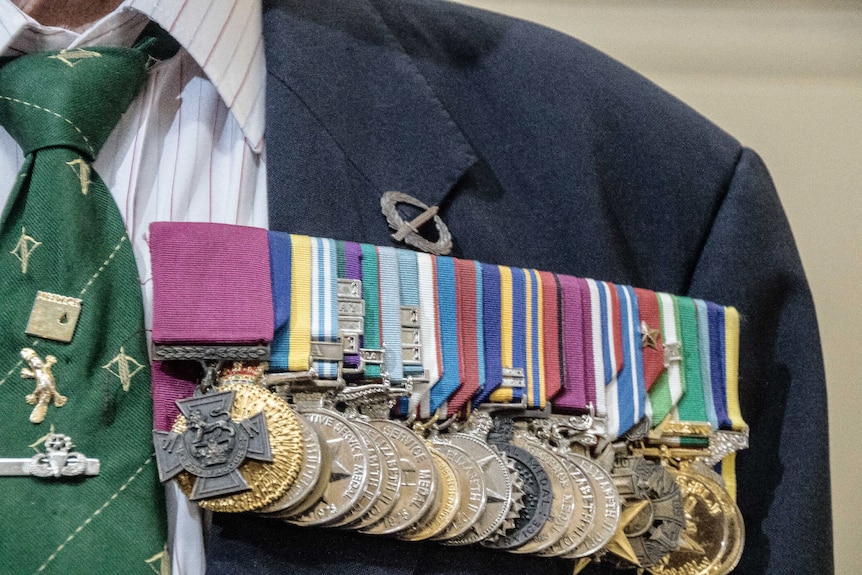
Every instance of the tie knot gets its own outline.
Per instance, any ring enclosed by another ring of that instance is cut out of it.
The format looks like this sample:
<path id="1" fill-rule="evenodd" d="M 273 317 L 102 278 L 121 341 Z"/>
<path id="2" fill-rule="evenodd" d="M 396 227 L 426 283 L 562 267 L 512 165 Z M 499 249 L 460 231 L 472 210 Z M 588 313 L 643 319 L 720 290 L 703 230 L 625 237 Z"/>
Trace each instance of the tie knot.
<path id="1" fill-rule="evenodd" d="M 147 54 L 137 49 L 129 48 L 80 48 L 53 53 L 42 53 L 22 56 L 8 62 L 0 70 L 0 122 L 28 155 L 42 148 L 59 146 L 73 148 L 92 161 L 116 124 L 142 86 L 147 76 Z"/>

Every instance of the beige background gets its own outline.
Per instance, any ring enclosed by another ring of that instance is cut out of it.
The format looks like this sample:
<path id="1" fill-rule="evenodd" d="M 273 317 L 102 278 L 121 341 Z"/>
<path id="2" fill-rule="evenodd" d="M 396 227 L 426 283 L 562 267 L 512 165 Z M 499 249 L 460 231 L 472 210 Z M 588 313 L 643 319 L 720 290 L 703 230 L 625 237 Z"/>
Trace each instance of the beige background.
<path id="1" fill-rule="evenodd" d="M 469 4 L 539 22 L 579 38 L 631 66 L 688 103 L 761 154 L 769 166 L 794 231 L 815 298 L 825 354 L 829 398 L 836 572 L 840 574 L 862 574 L 862 529 L 858 523 L 862 504 L 862 459 L 856 447 L 862 403 L 862 288 L 862 88 L 862 2 L 767 2 L 763 0 L 701 3 L 666 0 L 617 1 L 561 0 L 461 0 Z"/>

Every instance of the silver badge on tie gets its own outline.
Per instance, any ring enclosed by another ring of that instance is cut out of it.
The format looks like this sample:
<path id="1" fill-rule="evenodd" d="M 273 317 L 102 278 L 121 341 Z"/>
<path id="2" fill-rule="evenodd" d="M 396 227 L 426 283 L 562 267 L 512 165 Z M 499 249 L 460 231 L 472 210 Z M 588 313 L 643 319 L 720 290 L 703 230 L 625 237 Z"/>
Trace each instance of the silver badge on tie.
<path id="1" fill-rule="evenodd" d="M 0 459 L 0 476 L 21 476 L 30 475 L 42 478 L 51 478 L 72 477 L 81 475 L 88 476 L 98 475 L 100 470 L 100 461 L 73 450 L 74 446 L 71 437 L 62 434 L 50 433 L 45 439 L 44 444 L 45 452 L 36 454 L 29 458 L 18 458 Z"/>

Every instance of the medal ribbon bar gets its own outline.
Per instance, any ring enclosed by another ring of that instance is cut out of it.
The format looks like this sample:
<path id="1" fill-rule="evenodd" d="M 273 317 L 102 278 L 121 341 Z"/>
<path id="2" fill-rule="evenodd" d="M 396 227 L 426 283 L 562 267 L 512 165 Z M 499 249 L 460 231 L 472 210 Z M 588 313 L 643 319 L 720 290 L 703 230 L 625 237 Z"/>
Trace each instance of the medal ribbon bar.
<path id="1" fill-rule="evenodd" d="M 738 402 L 739 319 L 736 310 L 707 302 L 588 279 L 375 246 L 230 226 L 162 223 L 151 228 L 156 303 L 153 338 L 156 349 L 193 348 L 199 351 L 161 359 L 217 361 L 224 363 L 213 389 L 202 385 L 172 429 L 157 436 L 165 452 L 163 474 L 192 489 L 203 506 L 222 511 L 258 510 L 278 500 L 291 501 L 289 509 L 278 505 L 278 516 L 299 524 L 333 525 L 413 539 L 458 533 L 449 544 L 478 543 L 519 552 L 584 559 L 603 549 L 604 560 L 621 567 L 642 567 L 659 574 L 684 540 L 660 541 L 685 522 L 681 497 L 692 497 L 691 473 L 707 474 L 718 463 L 714 492 L 734 493 L 733 453 L 748 441 Z M 470 457 L 510 467 L 508 488 L 484 495 L 492 478 L 465 464 Z M 222 388 L 238 397 L 210 415 L 199 416 L 195 410 Z M 649 500 L 655 521 L 639 536 L 623 533 Z M 482 528 L 471 533 L 466 525 L 441 530 L 448 518 L 469 516 Z M 620 487 L 637 475 L 662 488 L 655 492 Z M 342 509 L 332 498 L 351 476 L 351 503 Z M 426 510 L 406 522 L 390 514 L 412 505 Z M 430 458 L 417 446 L 426 443 L 452 446 Z M 717 559 L 726 573 L 735 559 L 729 551 Z M 269 471 L 279 471 L 280 492 L 272 492 Z M 637 458 L 661 461 L 678 475 L 662 475 L 661 467 Z M 741 523 L 727 515 L 725 534 Z M 643 536 L 662 544 L 646 552 Z M 472 512 L 458 515 L 457 508 L 472 501 Z M 251 352 L 271 343 L 271 355 Z M 524 498 L 528 482 L 536 492 Z M 290 458 L 283 446 L 298 450 Z M 486 448 L 497 455 L 478 456 Z"/>

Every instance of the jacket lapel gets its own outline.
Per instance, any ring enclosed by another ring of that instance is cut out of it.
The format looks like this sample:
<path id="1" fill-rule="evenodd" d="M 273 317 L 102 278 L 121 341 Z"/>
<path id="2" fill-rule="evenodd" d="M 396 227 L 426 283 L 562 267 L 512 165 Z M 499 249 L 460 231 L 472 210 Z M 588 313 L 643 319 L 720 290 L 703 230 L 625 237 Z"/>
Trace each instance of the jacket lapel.
<path id="1" fill-rule="evenodd" d="M 267 130 L 266 135 L 271 229 L 388 244 L 388 231 L 379 206 L 380 194 L 391 189 L 411 194 L 429 205 L 438 205 L 476 158 L 469 144 L 376 10 L 365 0 L 278 0 L 264 5 L 264 31 L 267 65 Z"/>

